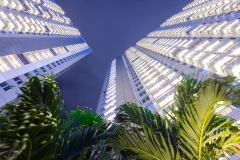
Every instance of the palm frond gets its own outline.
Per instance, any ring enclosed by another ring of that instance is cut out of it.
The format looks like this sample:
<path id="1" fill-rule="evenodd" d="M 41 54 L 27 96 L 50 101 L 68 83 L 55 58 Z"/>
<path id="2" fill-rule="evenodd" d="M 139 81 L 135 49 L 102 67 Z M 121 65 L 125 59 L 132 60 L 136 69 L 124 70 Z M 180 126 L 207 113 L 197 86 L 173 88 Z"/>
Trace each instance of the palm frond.
<path id="1" fill-rule="evenodd" d="M 138 126 L 133 127 L 132 125 L 126 125 L 128 126 L 124 126 L 120 127 L 116 135 L 111 137 L 107 139 L 107 143 L 115 149 L 115 152 L 124 152 L 131 151 L 138 155 L 136 156 L 142 159 L 180 159 L 179 154 L 172 146 L 172 144 L 170 138 L 170 133 L 167 138 L 163 137 L 162 133 L 155 133 L 152 128 L 149 127 L 144 125 L 141 130 Z"/>
<path id="2" fill-rule="evenodd" d="M 178 89 L 175 98 L 176 103 L 174 107 L 179 109 L 177 110 L 172 110 L 174 114 L 176 120 L 180 127 L 179 132 L 179 138 L 181 151 L 190 159 L 204 159 L 215 158 L 222 152 L 226 150 L 230 150 L 231 146 L 235 145 L 240 142 L 238 137 L 240 132 L 238 129 L 233 132 L 232 130 L 234 121 L 231 119 L 217 114 L 216 111 L 219 107 L 225 106 L 232 103 L 228 99 L 228 88 L 222 82 L 218 80 L 210 79 L 201 83 L 197 84 L 192 82 L 191 83 L 192 79 L 188 79 L 177 87 Z M 189 94 L 188 88 L 192 88 L 190 87 L 197 88 L 196 91 L 192 92 L 194 94 Z M 223 148 L 225 143 L 230 143 L 229 148 Z M 211 157 L 206 157 L 206 151 L 211 152 Z M 221 142 L 221 145 L 218 144 Z"/>

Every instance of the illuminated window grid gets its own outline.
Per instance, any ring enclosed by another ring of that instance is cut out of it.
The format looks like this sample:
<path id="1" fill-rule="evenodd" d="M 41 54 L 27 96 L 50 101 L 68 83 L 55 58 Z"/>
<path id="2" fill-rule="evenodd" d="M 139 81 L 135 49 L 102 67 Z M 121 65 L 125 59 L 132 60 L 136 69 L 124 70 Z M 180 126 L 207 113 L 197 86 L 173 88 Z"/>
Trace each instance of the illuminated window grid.
<path id="1" fill-rule="evenodd" d="M 31 61 L 33 62 L 37 62 L 37 59 L 29 52 L 27 53 L 26 54 Z"/>
<path id="2" fill-rule="evenodd" d="M 34 53 L 38 60 L 43 60 L 42 56 L 36 51 L 34 51 Z"/>
<path id="3" fill-rule="evenodd" d="M 5 56 L 14 68 L 17 68 L 21 66 L 21 65 L 16 58 L 12 55 L 9 55 Z"/>
<path id="4" fill-rule="evenodd" d="M 45 51 L 49 57 L 53 57 L 53 56 L 52 52 L 48 49 L 45 50 Z"/>
<path id="5" fill-rule="evenodd" d="M 49 58 L 48 54 L 43 50 L 40 51 L 42 57 L 46 59 Z"/>
<path id="6" fill-rule="evenodd" d="M 4 72 L 11 69 L 10 68 L 10 67 L 6 64 L 2 58 L 0 58 L 0 69 L 3 73 Z"/>

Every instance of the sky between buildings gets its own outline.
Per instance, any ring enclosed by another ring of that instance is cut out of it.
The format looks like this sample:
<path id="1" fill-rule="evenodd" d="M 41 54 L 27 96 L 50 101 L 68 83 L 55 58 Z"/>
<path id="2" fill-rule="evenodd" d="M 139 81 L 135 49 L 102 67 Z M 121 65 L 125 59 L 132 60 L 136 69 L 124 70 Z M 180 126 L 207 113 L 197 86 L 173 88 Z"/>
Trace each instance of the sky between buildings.
<path id="1" fill-rule="evenodd" d="M 181 11 L 181 9 L 193 0 L 55 0 L 58 5 L 60 5 L 67 15 L 73 22 L 75 27 L 77 27 L 88 44 L 92 48 L 93 52 L 68 71 L 61 75 L 57 80 L 59 83 L 61 91 L 65 104 L 73 110 L 77 106 L 86 106 L 93 109 L 95 112 L 98 101 L 107 69 L 108 65 L 113 59 L 122 54 L 131 46 L 132 46 L 142 38 L 146 37 L 148 33 L 156 29 L 165 21 L 173 15 Z"/>

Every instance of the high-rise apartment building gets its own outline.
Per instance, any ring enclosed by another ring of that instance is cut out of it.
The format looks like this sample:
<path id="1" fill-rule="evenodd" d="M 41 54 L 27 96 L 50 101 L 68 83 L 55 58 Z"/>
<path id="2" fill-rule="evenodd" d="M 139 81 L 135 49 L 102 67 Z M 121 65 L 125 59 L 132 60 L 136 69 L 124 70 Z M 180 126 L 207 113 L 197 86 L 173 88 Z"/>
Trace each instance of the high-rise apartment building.
<path id="1" fill-rule="evenodd" d="M 185 7 L 181 12 L 173 16 L 165 22 L 156 30 L 148 34 L 146 38 L 141 39 L 136 45 L 128 49 L 121 58 L 124 63 L 124 69 L 120 69 L 128 74 L 122 77 L 122 81 L 129 81 L 129 85 L 128 92 L 134 92 L 135 97 L 134 101 L 126 100 L 129 102 L 136 102 L 140 105 L 150 110 L 154 113 L 163 114 L 163 110 L 169 111 L 169 106 L 174 102 L 173 99 L 175 87 L 181 80 L 184 75 L 194 73 L 198 78 L 205 79 L 212 76 L 220 76 L 233 75 L 240 78 L 240 41 L 239 37 L 240 33 L 240 4 L 240 0 L 196 0 Z M 114 117 L 113 108 L 120 106 L 117 102 L 119 98 L 116 93 L 123 92 L 126 94 L 125 90 L 119 90 L 117 79 L 119 72 L 112 72 L 111 68 L 108 72 L 99 101 L 97 111 L 103 117 L 110 120 Z M 240 110 L 235 106 L 229 105 L 218 110 L 219 113 L 230 116 L 236 119 L 240 119 Z M 110 67 L 117 71 L 121 68 L 114 60 Z M 116 89 L 110 89 L 112 85 Z M 112 77 L 113 74 L 116 78 Z"/>
<path id="2" fill-rule="evenodd" d="M 65 14 L 63 10 L 54 1 L 46 0 L 0 0 L 0 106 L 15 101 L 18 93 L 20 93 L 19 87 L 23 82 L 27 81 L 27 77 L 31 75 L 41 75 L 49 73 L 52 73 L 56 76 L 58 76 L 67 70 L 80 60 L 92 52 L 92 51 L 81 36 L 80 32 L 74 26 L 70 19 Z"/>

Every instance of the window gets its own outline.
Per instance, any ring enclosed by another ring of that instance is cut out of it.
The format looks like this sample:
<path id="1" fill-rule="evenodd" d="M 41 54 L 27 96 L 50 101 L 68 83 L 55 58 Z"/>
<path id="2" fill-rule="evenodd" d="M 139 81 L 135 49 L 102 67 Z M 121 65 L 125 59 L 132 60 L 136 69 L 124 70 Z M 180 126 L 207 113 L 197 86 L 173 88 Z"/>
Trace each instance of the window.
<path id="1" fill-rule="evenodd" d="M 200 68 L 199 73 L 206 74 L 208 72 L 206 70 L 202 69 L 201 70 Z"/>
<path id="2" fill-rule="evenodd" d="M 39 72 L 37 70 L 33 70 L 34 73 L 37 77 L 39 74 Z"/>
<path id="3" fill-rule="evenodd" d="M 142 96 L 147 93 L 145 92 L 147 91 L 144 91 L 142 92 L 138 95 Z"/>
<path id="4" fill-rule="evenodd" d="M 52 52 L 51 51 L 47 49 L 47 50 L 44 51 L 48 54 L 49 57 L 53 57 Z"/>
<path id="5" fill-rule="evenodd" d="M 50 57 L 42 50 L 41 49 L 41 54 L 45 59 Z"/>
<path id="6" fill-rule="evenodd" d="M 13 78 L 15 82 L 19 85 L 23 83 L 21 79 L 18 77 L 14 77 L 16 78 Z"/>
<path id="7" fill-rule="evenodd" d="M 59 62 L 64 63 L 62 59 L 59 60 L 61 61 Z"/>
<path id="8" fill-rule="evenodd" d="M 196 67 L 194 66 L 190 66 L 191 69 L 196 69 Z"/>
<path id="9" fill-rule="evenodd" d="M 29 59 L 33 62 L 37 62 L 36 58 L 29 52 L 27 53 L 26 53 Z"/>
<path id="10" fill-rule="evenodd" d="M 26 78 L 30 77 L 30 74 L 29 73 L 25 73 L 24 76 L 28 77 Z"/>
<path id="11" fill-rule="evenodd" d="M 181 75 L 183 76 L 187 75 L 186 74 L 182 72 Z"/>
<path id="12" fill-rule="evenodd" d="M 21 66 L 21 65 L 16 58 L 12 55 L 7 55 L 9 56 L 5 56 L 15 69 L 16 68 L 17 68 Z"/>
<path id="13" fill-rule="evenodd" d="M 36 56 L 38 60 L 43 60 L 43 59 L 37 51 L 34 52 L 34 53 Z"/>
<path id="14" fill-rule="evenodd" d="M 11 68 L 2 60 L 4 59 L 0 58 L 0 70 L 3 72 L 9 70 Z"/>
<path id="15" fill-rule="evenodd" d="M 44 67 L 40 67 L 40 69 L 44 72 L 46 72 L 46 69 Z"/>
<path id="16" fill-rule="evenodd" d="M 60 54 L 61 54 L 61 53 L 58 48 L 53 48 L 53 49 L 57 55 Z"/>
<path id="17" fill-rule="evenodd" d="M 48 69 L 51 70 L 52 69 L 50 65 L 47 65 Z"/>
<path id="18" fill-rule="evenodd" d="M 62 59 L 66 62 L 68 61 L 64 58 Z"/>
<path id="19" fill-rule="evenodd" d="M 51 52 L 55 55 L 57 55 L 56 51 L 54 49 L 50 49 Z"/>
<path id="20" fill-rule="evenodd" d="M 29 64 L 29 62 L 23 54 L 17 54 L 18 58 L 26 65 L 27 64 Z"/>
<path id="21" fill-rule="evenodd" d="M 141 101 L 144 103 L 146 102 L 151 98 L 147 97 Z"/>
<path id="22" fill-rule="evenodd" d="M 7 82 L 3 82 L 1 83 L 0 84 L 0 85 L 4 91 L 7 91 L 11 89 L 11 88 L 8 84 Z"/>
<path id="23" fill-rule="evenodd" d="M 139 90 L 143 89 L 143 86 L 140 87 L 136 90 L 141 91 Z"/>
<path id="24" fill-rule="evenodd" d="M 55 62 L 59 65 L 60 65 L 60 62 L 58 61 Z"/>
<path id="25" fill-rule="evenodd" d="M 51 63 L 55 68 L 56 66 L 54 62 Z"/>
<path id="26" fill-rule="evenodd" d="M 178 72 L 180 70 L 176 69 L 172 69 L 175 71 L 173 72 Z"/>
<path id="27" fill-rule="evenodd" d="M 147 110 L 152 110 L 154 107 L 154 105 L 152 104 L 146 107 Z"/>

